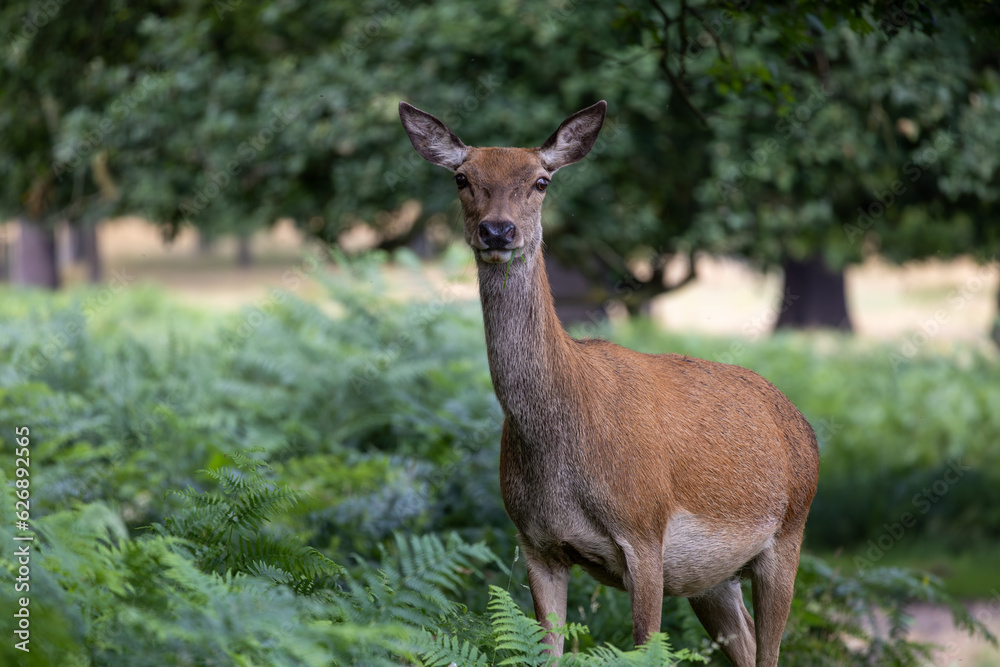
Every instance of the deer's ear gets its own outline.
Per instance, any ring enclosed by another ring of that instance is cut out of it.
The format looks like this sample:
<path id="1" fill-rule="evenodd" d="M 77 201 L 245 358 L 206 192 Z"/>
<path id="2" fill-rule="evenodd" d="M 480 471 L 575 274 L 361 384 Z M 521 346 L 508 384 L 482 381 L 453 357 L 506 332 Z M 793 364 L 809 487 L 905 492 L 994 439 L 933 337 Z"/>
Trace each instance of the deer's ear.
<path id="1" fill-rule="evenodd" d="M 427 161 L 454 171 L 465 161 L 468 150 L 461 140 L 439 119 L 404 102 L 400 102 L 399 111 L 402 124 L 414 148 Z"/>
<path id="2" fill-rule="evenodd" d="M 577 162 L 585 157 L 595 144 L 606 115 L 607 104 L 603 100 L 574 114 L 565 120 L 539 149 L 539 156 L 544 167 L 553 173 L 560 168 Z"/>

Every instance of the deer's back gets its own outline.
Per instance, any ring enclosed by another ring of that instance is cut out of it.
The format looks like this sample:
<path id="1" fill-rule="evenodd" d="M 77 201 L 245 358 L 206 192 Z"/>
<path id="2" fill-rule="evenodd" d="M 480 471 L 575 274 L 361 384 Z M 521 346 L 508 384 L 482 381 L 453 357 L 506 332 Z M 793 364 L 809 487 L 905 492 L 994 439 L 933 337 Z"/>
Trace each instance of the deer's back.
<path id="1" fill-rule="evenodd" d="M 774 513 L 781 503 L 804 520 L 818 478 L 818 451 L 813 430 L 797 408 L 770 382 L 749 369 L 676 354 L 646 355 L 603 341 L 582 342 L 581 369 L 583 376 L 600 380 L 581 383 L 583 403 L 596 418 L 589 420 L 596 437 L 586 443 L 594 455 L 617 458 L 627 464 L 603 477 L 606 484 L 619 487 L 628 478 L 654 484 L 655 477 L 667 478 L 663 492 L 673 506 L 720 520 L 736 520 Z"/>

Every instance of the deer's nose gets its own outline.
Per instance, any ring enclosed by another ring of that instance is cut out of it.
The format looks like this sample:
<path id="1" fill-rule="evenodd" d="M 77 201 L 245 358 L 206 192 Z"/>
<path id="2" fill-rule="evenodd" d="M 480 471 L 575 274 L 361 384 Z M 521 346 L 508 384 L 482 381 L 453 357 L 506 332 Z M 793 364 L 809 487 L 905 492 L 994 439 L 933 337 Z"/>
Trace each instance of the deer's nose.
<path id="1" fill-rule="evenodd" d="M 508 245 L 514 241 L 516 234 L 516 227 L 510 221 L 482 221 L 479 226 L 479 237 L 483 244 L 489 249 L 505 249 Z"/>

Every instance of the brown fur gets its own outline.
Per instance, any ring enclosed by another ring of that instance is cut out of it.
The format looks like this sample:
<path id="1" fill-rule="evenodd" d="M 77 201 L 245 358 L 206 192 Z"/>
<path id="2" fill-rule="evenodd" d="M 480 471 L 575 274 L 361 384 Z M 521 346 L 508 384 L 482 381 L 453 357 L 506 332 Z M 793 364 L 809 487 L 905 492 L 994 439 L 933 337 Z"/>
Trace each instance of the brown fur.
<path id="1" fill-rule="evenodd" d="M 788 613 L 802 533 L 818 478 L 818 453 L 812 428 L 785 396 L 765 379 L 746 369 L 673 354 L 644 355 L 601 340 L 574 340 L 564 331 L 556 315 L 542 259 L 540 211 L 544 195 L 535 185 L 558 169 L 582 158 L 593 144 L 605 113 L 602 102 L 569 118 L 540 149 L 466 147 L 435 118 L 401 103 L 404 126 L 420 154 L 465 176 L 469 185 L 459 190 L 465 221 L 465 237 L 476 253 L 490 369 L 495 391 L 505 413 L 500 466 L 501 489 L 506 509 L 520 532 L 537 616 L 542 622 L 552 611 L 565 621 L 568 568 L 577 563 L 600 582 L 628 590 L 632 601 L 635 642 L 640 643 L 659 628 L 663 594 L 686 596 L 713 639 L 725 638 L 723 651 L 736 666 L 776 665 L 780 638 Z M 513 222 L 517 233 L 506 247 L 518 251 L 508 263 L 479 238 L 482 223 Z M 756 619 L 746 613 L 737 581 L 740 576 L 751 577 Z M 550 633 L 554 653 L 561 654 L 561 641 Z"/>

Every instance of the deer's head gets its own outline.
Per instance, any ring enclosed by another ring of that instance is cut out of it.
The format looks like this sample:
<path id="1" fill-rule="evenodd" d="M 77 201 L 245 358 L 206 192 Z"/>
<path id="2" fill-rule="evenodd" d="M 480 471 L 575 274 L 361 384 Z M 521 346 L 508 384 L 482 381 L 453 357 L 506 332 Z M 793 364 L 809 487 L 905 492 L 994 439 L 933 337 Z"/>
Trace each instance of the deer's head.
<path id="1" fill-rule="evenodd" d="M 585 158 L 596 141 L 606 115 L 606 102 L 601 101 L 566 119 L 540 148 L 480 148 L 467 146 L 437 118 L 402 101 L 399 110 L 403 126 L 417 152 L 428 161 L 453 171 L 463 211 L 466 242 L 473 248 L 478 263 L 499 264 L 509 262 L 515 249 L 529 257 L 535 254 L 542 243 L 541 208 L 548 185 L 557 170 Z"/>

